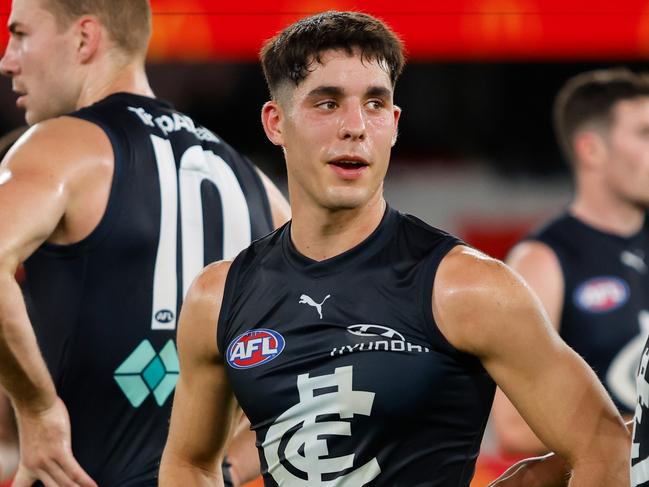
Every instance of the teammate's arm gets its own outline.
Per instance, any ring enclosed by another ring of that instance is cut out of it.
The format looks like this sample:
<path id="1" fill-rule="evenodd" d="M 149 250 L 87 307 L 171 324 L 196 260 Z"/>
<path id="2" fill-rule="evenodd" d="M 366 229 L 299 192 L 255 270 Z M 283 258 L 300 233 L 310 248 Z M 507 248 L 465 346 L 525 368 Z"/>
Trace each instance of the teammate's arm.
<path id="1" fill-rule="evenodd" d="M 628 463 L 630 436 L 614 405 L 592 371 L 579 356 L 562 341 L 551 325 L 538 299 L 520 277 L 503 264 L 476 251 L 461 246 L 452 250 L 440 263 L 433 290 L 433 313 L 440 330 L 452 345 L 479 358 L 486 369 L 527 421 L 541 441 L 568 461 L 573 470 L 572 486 L 624 486 L 629 484 Z"/>
<path id="2" fill-rule="evenodd" d="M 224 364 L 216 343 L 216 329 L 220 311 L 224 285 L 230 263 L 220 262 L 209 266 L 199 275 L 191 286 L 181 311 L 177 339 L 180 367 L 181 371 L 175 392 L 169 434 L 162 458 L 160 472 L 160 487 L 180 487 L 223 486 L 221 465 L 229 436 L 238 419 L 236 402 L 226 377 Z"/>
<path id="3" fill-rule="evenodd" d="M 563 306 L 564 283 L 562 271 L 556 254 L 546 245 L 540 242 L 527 241 L 517 245 L 510 253 L 506 263 L 522 276 L 539 298 L 553 326 L 558 330 Z M 514 453 L 537 454 L 546 452 L 547 448 L 532 431 L 503 392 L 498 388 L 495 395 L 492 413 L 494 428 L 501 448 L 508 452 Z"/>
<path id="4" fill-rule="evenodd" d="M 97 486 L 73 459 L 70 442 L 70 427 L 66 408 L 57 396 L 53 382 L 39 349 L 20 288 L 15 278 L 16 268 L 45 241 L 58 231 L 63 235 L 62 225 L 67 224 L 67 213 L 77 196 L 77 189 L 92 180 L 85 177 L 97 168 L 84 151 L 76 152 L 76 147 L 90 144 L 86 124 L 81 127 L 69 121 L 51 120 L 33 128 L 10 150 L 0 166 L 0 278 L 0 381 L 14 404 L 19 431 L 21 460 L 14 487 L 29 487 L 37 479 L 42 480 L 46 487 L 60 485 Z M 101 146 L 102 141 L 95 138 L 94 143 Z M 74 141 L 69 137 L 70 132 L 75 134 Z"/>

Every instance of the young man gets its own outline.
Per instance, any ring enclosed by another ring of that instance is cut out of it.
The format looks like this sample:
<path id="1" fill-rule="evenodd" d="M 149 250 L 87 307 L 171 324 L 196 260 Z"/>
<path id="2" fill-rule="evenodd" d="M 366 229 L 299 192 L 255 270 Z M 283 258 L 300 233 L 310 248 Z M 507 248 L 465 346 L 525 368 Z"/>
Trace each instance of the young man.
<path id="1" fill-rule="evenodd" d="M 557 96 L 555 107 L 555 130 L 575 175 L 575 197 L 568 210 L 554 219 L 514 248 L 508 261 L 526 280 L 539 296 L 552 323 L 565 341 L 591 365 L 624 417 L 630 419 L 636 406 L 635 376 L 644 344 L 649 334 L 649 268 L 645 258 L 649 253 L 649 222 L 646 217 L 646 209 L 649 205 L 649 78 L 619 68 L 583 73 L 569 80 Z M 530 454 L 546 450 L 502 393 L 497 393 L 494 408 L 495 425 L 501 443 L 506 450 Z"/>
<path id="2" fill-rule="evenodd" d="M 14 0 L 8 25 L 11 35 L 0 69 L 9 76 L 29 124 L 37 124 L 9 151 L 0 168 L 0 378 L 16 409 L 22 458 L 14 486 L 27 487 L 39 478 L 46 486 L 69 485 L 116 487 L 155 485 L 178 371 L 175 337 L 177 311 L 192 279 L 205 264 L 233 255 L 286 218 L 286 206 L 279 193 L 247 160 L 205 128 L 154 98 L 143 69 L 152 20 L 148 0 Z M 14 276 L 17 266 L 24 261 L 27 275 L 28 310 Z"/>
<path id="3" fill-rule="evenodd" d="M 210 265 L 192 285 L 182 313 L 178 344 L 182 371 L 174 401 L 170 432 L 161 467 L 161 486 L 220 485 L 219 462 L 228 437 L 237 400 L 247 414 L 257 435 L 265 486 L 469 486 L 496 380 L 544 439 L 575 466 L 574 485 L 625 486 L 629 435 L 609 398 L 586 364 L 556 336 L 530 290 L 506 266 L 461 244 L 457 239 L 386 206 L 382 190 L 391 150 L 396 140 L 400 109 L 393 104 L 393 88 L 403 65 L 402 44 L 378 19 L 359 13 L 329 12 L 301 20 L 284 30 L 263 48 L 262 61 L 272 98 L 263 108 L 262 121 L 269 139 L 283 149 L 286 158 L 293 221 L 241 253 L 235 261 Z"/>

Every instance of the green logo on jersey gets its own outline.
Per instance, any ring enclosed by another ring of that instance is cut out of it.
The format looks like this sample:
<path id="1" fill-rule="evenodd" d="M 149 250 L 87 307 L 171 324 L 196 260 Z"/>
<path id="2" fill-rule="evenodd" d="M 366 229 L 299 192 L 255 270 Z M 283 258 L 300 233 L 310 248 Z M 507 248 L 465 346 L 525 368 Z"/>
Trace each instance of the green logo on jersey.
<path id="1" fill-rule="evenodd" d="M 169 340 L 157 355 L 149 340 L 143 340 L 135 350 L 115 371 L 114 376 L 115 380 L 133 407 L 138 408 L 151 393 L 154 397 L 156 402 L 160 407 L 164 404 L 175 388 L 179 372 L 179 366 L 176 348 L 173 340 Z"/>

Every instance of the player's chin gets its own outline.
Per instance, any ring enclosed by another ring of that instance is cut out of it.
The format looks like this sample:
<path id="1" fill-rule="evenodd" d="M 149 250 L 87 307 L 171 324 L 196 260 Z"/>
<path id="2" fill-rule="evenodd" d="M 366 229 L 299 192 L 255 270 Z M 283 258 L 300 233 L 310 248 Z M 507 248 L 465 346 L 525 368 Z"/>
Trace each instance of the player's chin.
<path id="1" fill-rule="evenodd" d="M 50 115 L 42 111 L 34 109 L 30 109 L 29 107 L 26 107 L 25 116 L 25 120 L 28 125 L 33 125 L 54 117 L 56 115 Z"/>
<path id="2" fill-rule="evenodd" d="M 370 198 L 372 193 L 368 188 L 362 187 L 338 186 L 328 187 L 325 204 L 326 207 L 331 210 L 352 210 L 364 206 Z"/>

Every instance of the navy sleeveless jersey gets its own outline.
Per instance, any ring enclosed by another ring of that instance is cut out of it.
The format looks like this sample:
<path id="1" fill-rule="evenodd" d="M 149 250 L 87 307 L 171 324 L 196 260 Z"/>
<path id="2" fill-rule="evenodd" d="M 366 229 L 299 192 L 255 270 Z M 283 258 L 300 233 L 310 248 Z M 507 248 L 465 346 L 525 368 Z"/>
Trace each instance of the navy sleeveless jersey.
<path id="1" fill-rule="evenodd" d="M 565 282 L 564 299 L 559 332 L 563 339 L 592 367 L 622 413 L 629 414 L 634 411 L 636 399 L 635 378 L 643 346 L 649 332 L 649 274 L 645 258 L 649 253 L 649 219 L 645 219 L 645 225 L 636 235 L 626 238 L 599 231 L 565 212 L 530 237 L 549 246 L 558 258 Z"/>
<path id="2" fill-rule="evenodd" d="M 253 166 L 219 138 L 163 102 L 151 98 L 119 93 L 71 115 L 97 124 L 108 135 L 115 156 L 114 176 L 107 209 L 97 228 L 83 241 L 67 246 L 44 244 L 25 262 L 30 315 L 41 348 L 59 394 L 69 409 L 72 427 L 72 448 L 79 463 L 103 487 L 155 486 L 159 461 L 166 439 L 173 392 L 179 372 L 175 343 L 176 318 L 185 292 L 200 269 L 212 261 L 233 257 L 253 240 L 272 231 L 270 208 L 262 183 Z"/>
<path id="3" fill-rule="evenodd" d="M 451 347 L 434 323 L 431 307 L 433 281 L 440 260 L 460 241 L 413 218 L 388 209 L 379 227 L 363 243 L 336 257 L 318 263 L 297 252 L 290 239 L 290 223 L 239 254 L 228 273 L 218 328 L 218 346 L 225 358 L 227 374 L 236 396 L 256 432 L 265 485 L 351 487 L 468 486 L 473 475 L 475 461 L 493 398 L 494 384 L 478 360 Z"/>

